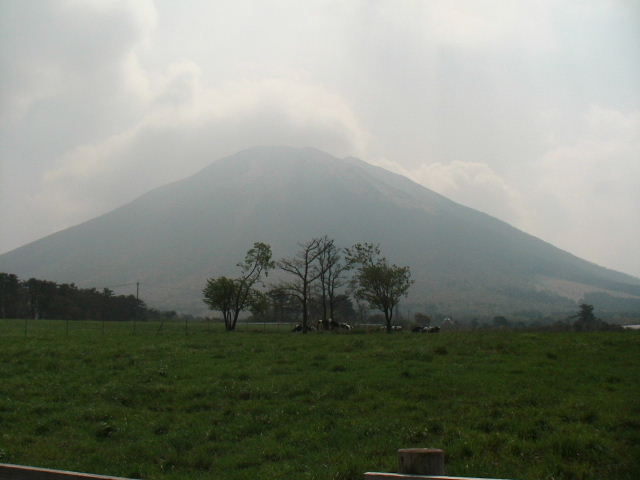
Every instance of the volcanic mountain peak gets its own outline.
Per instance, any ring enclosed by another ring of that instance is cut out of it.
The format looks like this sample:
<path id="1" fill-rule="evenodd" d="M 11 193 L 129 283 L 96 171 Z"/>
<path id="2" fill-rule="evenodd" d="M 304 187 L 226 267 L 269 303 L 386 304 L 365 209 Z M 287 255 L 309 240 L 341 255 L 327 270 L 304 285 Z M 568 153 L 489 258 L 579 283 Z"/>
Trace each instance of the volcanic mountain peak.
<path id="1" fill-rule="evenodd" d="M 343 246 L 365 241 L 379 243 L 392 262 L 410 266 L 416 281 L 408 301 L 424 311 L 426 303 L 442 312 L 487 315 L 531 311 L 572 311 L 576 299 L 553 285 L 579 284 L 586 296 L 590 289 L 611 298 L 625 298 L 627 303 L 640 300 L 640 279 L 593 265 L 487 215 L 458 204 L 403 177 L 354 158 L 339 159 L 314 148 L 254 147 L 216 161 L 191 177 L 157 188 L 128 204 L 92 220 L 44 238 L 0 256 L 0 271 L 96 287 L 140 281 L 143 285 L 143 298 L 153 306 L 188 311 L 202 311 L 201 290 L 207 277 L 234 273 L 234 267 L 255 240 L 271 243 L 276 258 L 295 254 L 297 243 L 326 233 Z"/>

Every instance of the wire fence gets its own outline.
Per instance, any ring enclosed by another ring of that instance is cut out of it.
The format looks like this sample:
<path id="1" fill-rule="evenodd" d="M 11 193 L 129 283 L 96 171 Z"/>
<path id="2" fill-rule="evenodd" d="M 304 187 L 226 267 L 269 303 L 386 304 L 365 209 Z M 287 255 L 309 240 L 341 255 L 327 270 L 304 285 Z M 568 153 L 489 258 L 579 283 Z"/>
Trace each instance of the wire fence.
<path id="1" fill-rule="evenodd" d="M 114 336 L 131 335 L 150 336 L 201 335 L 225 331 L 224 322 L 217 320 L 196 320 L 187 318 L 179 320 L 151 321 L 110 321 L 76 320 L 24 319 L 0 319 L 0 336 L 25 337 L 51 337 L 83 335 L 88 336 Z M 292 332 L 298 323 L 292 322 L 259 322 L 239 320 L 236 326 L 236 331 L 243 332 L 283 333 Z M 378 331 L 385 326 L 379 324 L 364 323 L 352 324 L 352 332 L 369 332 Z M 349 333 L 349 331 L 337 329 L 332 333 Z"/>

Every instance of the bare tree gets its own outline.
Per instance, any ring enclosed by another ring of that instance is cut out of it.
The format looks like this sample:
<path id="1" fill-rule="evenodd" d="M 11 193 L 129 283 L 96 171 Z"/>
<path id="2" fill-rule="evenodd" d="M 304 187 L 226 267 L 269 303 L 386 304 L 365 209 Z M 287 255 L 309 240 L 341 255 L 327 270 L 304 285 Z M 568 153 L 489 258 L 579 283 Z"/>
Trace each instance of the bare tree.
<path id="1" fill-rule="evenodd" d="M 335 320 L 334 311 L 336 290 L 344 284 L 343 278 L 347 268 L 346 264 L 341 263 L 341 259 L 340 250 L 336 247 L 334 239 L 329 239 L 326 235 L 320 239 L 320 243 L 321 252 L 317 259 L 318 263 L 322 307 L 323 317 L 322 316 L 324 329 L 332 328 L 328 318 Z"/>
<path id="2" fill-rule="evenodd" d="M 295 277 L 292 281 L 281 284 L 280 287 L 287 291 L 301 302 L 302 310 L 302 329 L 303 333 L 307 332 L 309 328 L 308 320 L 309 302 L 311 294 L 311 285 L 321 276 L 321 270 L 318 268 L 317 261 L 319 257 L 323 252 L 323 243 L 321 238 L 314 238 L 305 243 L 299 243 L 300 249 L 293 258 L 284 258 L 278 262 L 278 267 Z"/>

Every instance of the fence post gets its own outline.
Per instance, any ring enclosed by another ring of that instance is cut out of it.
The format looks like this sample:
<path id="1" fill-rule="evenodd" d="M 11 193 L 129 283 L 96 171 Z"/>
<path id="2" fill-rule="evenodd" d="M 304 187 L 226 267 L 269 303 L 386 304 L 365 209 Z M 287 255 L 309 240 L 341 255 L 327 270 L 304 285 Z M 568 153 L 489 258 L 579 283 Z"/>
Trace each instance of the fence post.
<path id="1" fill-rule="evenodd" d="M 444 475 L 444 451 L 440 449 L 426 448 L 410 448 L 408 449 L 402 449 L 398 450 L 399 464 L 399 473 L 407 474 L 430 475 Z"/>

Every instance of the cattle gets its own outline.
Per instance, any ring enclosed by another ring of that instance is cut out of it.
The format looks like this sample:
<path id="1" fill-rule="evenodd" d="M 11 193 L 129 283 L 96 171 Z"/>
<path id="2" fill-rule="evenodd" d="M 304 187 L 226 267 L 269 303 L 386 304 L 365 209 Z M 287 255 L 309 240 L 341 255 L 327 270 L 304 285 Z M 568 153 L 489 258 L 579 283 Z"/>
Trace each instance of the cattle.
<path id="1" fill-rule="evenodd" d="M 412 328 L 412 332 L 419 333 L 436 333 L 440 332 L 440 327 L 438 326 L 432 326 L 434 327 L 426 326 L 422 327 L 418 326 Z"/>
<path id="2" fill-rule="evenodd" d="M 349 324 L 342 322 L 338 322 L 330 318 L 330 319 L 327 320 L 327 324 L 331 330 L 336 329 L 351 330 L 352 328 Z M 324 324 L 323 320 L 319 320 L 317 323 L 318 325 L 318 329 L 322 329 L 324 325 Z"/>
<path id="3" fill-rule="evenodd" d="M 301 332 L 303 331 L 303 327 L 302 323 L 298 323 L 300 324 L 296 324 L 292 330 L 292 332 Z M 316 329 L 314 326 L 310 325 L 307 326 L 307 331 L 315 331 Z"/>
<path id="4" fill-rule="evenodd" d="M 403 330 L 403 326 L 399 325 L 392 325 L 391 327 L 391 331 L 401 331 Z M 387 329 L 388 328 L 384 325 L 381 325 L 378 329 L 381 331 L 386 331 Z"/>

